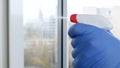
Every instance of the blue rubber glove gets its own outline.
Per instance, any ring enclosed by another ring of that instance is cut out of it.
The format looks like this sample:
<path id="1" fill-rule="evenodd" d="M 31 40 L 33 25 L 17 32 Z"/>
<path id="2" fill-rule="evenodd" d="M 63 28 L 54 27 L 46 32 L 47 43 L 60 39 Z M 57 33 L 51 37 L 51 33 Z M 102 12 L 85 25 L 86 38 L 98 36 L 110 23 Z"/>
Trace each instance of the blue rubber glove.
<path id="1" fill-rule="evenodd" d="M 71 64 L 73 64 L 73 68 L 120 68 L 120 41 L 112 35 L 113 34 L 109 32 L 111 31 L 107 31 L 97 27 L 89 25 L 79 23 L 74 25 L 69 29 L 68 35 L 69 33 L 69 35 L 72 39 L 72 43 L 71 43 L 74 49 L 72 53 L 72 55 L 74 59 L 73 63 Z"/>

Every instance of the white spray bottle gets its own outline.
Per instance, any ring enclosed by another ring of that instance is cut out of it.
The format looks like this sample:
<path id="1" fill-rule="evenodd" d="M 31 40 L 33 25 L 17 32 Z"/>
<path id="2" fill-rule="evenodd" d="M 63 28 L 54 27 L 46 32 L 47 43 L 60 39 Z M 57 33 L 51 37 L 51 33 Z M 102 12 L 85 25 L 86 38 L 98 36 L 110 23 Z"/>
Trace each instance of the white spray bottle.
<path id="1" fill-rule="evenodd" d="M 71 22 L 76 23 L 81 23 L 95 26 L 106 30 L 111 30 L 113 28 L 111 23 L 108 19 L 103 16 L 99 15 L 95 15 L 85 14 L 72 14 L 70 18 Z"/>

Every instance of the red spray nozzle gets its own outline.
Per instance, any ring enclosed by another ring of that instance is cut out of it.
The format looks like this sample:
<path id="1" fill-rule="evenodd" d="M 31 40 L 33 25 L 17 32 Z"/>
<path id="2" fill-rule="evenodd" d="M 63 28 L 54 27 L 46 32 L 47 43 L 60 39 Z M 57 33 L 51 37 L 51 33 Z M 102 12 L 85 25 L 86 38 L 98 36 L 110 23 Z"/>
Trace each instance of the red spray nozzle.
<path id="1" fill-rule="evenodd" d="M 72 14 L 70 17 L 70 21 L 74 23 L 77 23 L 77 18 L 76 20 L 77 14 Z"/>

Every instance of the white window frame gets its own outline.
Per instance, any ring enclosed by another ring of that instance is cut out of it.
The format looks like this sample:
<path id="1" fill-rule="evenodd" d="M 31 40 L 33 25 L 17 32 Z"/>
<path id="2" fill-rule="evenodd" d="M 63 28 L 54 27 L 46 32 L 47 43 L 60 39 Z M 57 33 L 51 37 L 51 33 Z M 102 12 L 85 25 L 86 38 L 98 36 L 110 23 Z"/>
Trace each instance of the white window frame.
<path id="1" fill-rule="evenodd" d="M 23 4 L 22 0 L 9 0 L 9 68 L 24 68 L 24 42 L 23 44 L 24 41 L 23 36 L 24 38 L 23 33 L 23 20 L 21 19 L 23 19 L 22 15 L 23 17 L 23 11 L 22 13 L 23 6 L 22 8 Z"/>
<path id="2" fill-rule="evenodd" d="M 23 10 L 22 6 L 23 4 L 22 0 L 9 0 L 9 68 L 24 68 L 24 45 L 23 41 L 24 43 L 23 36 L 23 17 L 22 14 L 23 16 L 22 8 Z M 58 0 L 58 68 L 68 68 L 68 53 L 67 38 L 67 20 L 63 18 L 67 17 L 67 0 Z"/>
<path id="3" fill-rule="evenodd" d="M 58 39 L 58 68 L 68 68 L 69 67 L 68 63 L 69 65 L 68 61 L 69 63 L 68 59 L 69 57 L 68 56 L 68 52 L 67 39 L 67 0 L 58 0 L 58 37 L 57 35 Z"/>
<path id="4" fill-rule="evenodd" d="M 7 7 L 8 7 L 7 3 L 8 5 L 8 0 L 0 0 L 0 68 L 8 68 L 9 64 L 7 60 L 8 60 L 8 55 L 9 57 L 8 52 L 8 47 L 7 49 L 8 45 L 8 29 L 7 31 L 8 27 L 7 29 L 8 25 L 8 11 L 7 13 L 8 9 Z"/>

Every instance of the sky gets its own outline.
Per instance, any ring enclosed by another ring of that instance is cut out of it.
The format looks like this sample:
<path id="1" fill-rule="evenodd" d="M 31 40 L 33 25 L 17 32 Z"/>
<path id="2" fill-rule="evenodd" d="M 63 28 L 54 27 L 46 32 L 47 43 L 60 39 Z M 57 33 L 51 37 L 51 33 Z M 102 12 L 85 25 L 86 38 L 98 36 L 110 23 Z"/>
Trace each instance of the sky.
<path id="1" fill-rule="evenodd" d="M 46 17 L 47 17 L 51 15 L 55 15 L 56 10 L 57 6 L 57 1 L 55 0 L 23 0 L 23 10 L 25 18 L 26 20 L 26 18 L 30 18 L 35 19 L 33 18 L 38 18 L 38 17 L 40 13 L 41 12 L 45 18 Z"/>
<path id="2" fill-rule="evenodd" d="M 53 16 L 57 14 L 57 9 L 56 11 L 57 7 L 57 0 L 23 0 L 23 6 L 24 20 L 33 19 L 39 18 L 39 16 L 40 12 L 43 16 L 44 17 L 46 18 L 52 15 L 53 15 Z M 91 7 L 106 8 L 110 8 L 114 6 L 119 6 L 120 4 L 120 0 L 67 0 L 67 4 L 68 8 L 67 7 L 68 11 L 68 14 L 73 13 L 80 12 L 80 8 L 81 9 L 84 7 L 90 7 L 91 5 Z"/>

